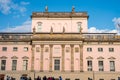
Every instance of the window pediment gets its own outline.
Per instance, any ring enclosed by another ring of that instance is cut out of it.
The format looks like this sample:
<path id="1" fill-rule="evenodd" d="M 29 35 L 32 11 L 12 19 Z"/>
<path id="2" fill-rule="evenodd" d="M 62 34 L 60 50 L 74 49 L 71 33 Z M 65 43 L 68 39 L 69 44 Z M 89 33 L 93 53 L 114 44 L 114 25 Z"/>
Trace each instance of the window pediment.
<path id="1" fill-rule="evenodd" d="M 96 59 L 103 59 L 105 58 L 101 56 Z"/>
<path id="2" fill-rule="evenodd" d="M 116 59 L 116 58 L 112 56 L 107 59 Z"/>
<path id="3" fill-rule="evenodd" d="M 25 56 L 23 57 L 21 58 L 23 59 L 29 59 L 29 57 Z"/>
<path id="4" fill-rule="evenodd" d="M 89 56 L 87 57 L 85 58 L 87 59 L 93 59 L 93 57 Z"/>
<path id="5" fill-rule="evenodd" d="M 18 57 L 17 56 L 13 56 L 13 57 L 10 58 L 12 59 L 18 59 Z"/>
<path id="6" fill-rule="evenodd" d="M 1 58 L 0 56 L 0 59 L 7 59 L 7 57 L 6 56 L 2 56 Z"/>

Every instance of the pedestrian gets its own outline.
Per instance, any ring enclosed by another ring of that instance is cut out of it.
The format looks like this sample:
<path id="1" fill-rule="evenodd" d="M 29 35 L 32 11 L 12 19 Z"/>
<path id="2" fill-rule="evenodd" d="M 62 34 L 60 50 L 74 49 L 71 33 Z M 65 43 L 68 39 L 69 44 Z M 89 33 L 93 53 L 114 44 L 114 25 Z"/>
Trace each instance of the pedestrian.
<path id="1" fill-rule="evenodd" d="M 59 76 L 59 80 L 62 80 L 62 78 L 63 77 Z"/>
<path id="2" fill-rule="evenodd" d="M 40 78 L 38 75 L 37 80 L 41 80 L 41 76 Z"/>
<path id="3" fill-rule="evenodd" d="M 30 76 L 28 79 L 28 80 L 32 80 Z"/>
<path id="4" fill-rule="evenodd" d="M 45 76 L 44 75 L 43 80 L 47 80 L 47 77 Z"/>

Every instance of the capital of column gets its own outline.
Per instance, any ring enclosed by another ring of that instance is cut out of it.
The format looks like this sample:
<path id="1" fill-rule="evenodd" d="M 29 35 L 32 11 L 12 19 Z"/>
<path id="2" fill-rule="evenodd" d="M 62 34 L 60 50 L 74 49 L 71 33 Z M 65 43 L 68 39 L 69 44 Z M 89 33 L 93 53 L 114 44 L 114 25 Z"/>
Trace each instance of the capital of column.
<path id="1" fill-rule="evenodd" d="M 42 49 L 44 46 L 44 44 L 39 45 L 41 46 Z"/>
<path id="2" fill-rule="evenodd" d="M 63 49 L 65 46 L 65 44 L 60 45 L 62 46 Z"/>
<path id="3" fill-rule="evenodd" d="M 80 47 L 83 47 L 83 44 L 79 44 Z"/>
<path id="4" fill-rule="evenodd" d="M 74 46 L 74 44 L 70 44 L 71 48 L 75 47 Z"/>
<path id="5" fill-rule="evenodd" d="M 53 44 L 48 45 L 52 48 L 53 46 Z"/>

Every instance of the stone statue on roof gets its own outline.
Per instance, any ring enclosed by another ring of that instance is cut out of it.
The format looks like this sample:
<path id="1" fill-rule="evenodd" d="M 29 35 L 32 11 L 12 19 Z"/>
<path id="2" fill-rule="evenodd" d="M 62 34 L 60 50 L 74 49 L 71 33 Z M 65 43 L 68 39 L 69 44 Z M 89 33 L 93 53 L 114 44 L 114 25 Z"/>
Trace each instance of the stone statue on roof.
<path id="1" fill-rule="evenodd" d="M 65 27 L 63 27 L 63 33 L 65 33 Z"/>
<path id="2" fill-rule="evenodd" d="M 45 12 L 48 12 L 48 6 L 45 7 Z"/>
<path id="3" fill-rule="evenodd" d="M 53 28 L 51 27 L 50 33 L 52 34 L 53 32 Z"/>
<path id="4" fill-rule="evenodd" d="M 76 7 L 72 6 L 72 12 L 75 12 L 75 8 Z"/>
<path id="5" fill-rule="evenodd" d="M 80 25 L 80 31 L 79 29 L 81 35 L 83 29 Z"/>

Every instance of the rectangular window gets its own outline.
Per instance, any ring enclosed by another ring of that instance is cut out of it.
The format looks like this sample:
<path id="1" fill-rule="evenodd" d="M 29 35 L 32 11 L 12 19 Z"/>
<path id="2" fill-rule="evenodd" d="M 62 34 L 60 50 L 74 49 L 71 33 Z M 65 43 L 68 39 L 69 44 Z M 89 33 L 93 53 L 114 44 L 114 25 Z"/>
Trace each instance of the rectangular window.
<path id="1" fill-rule="evenodd" d="M 17 47 L 13 47 L 13 51 L 17 51 L 19 49 Z"/>
<path id="2" fill-rule="evenodd" d="M 60 70 L 60 60 L 56 59 L 55 61 L 54 59 L 54 70 Z"/>
<path id="3" fill-rule="evenodd" d="M 110 61 L 110 71 L 115 71 L 115 62 L 114 61 Z"/>
<path id="4" fill-rule="evenodd" d="M 92 71 L 92 61 L 90 59 L 88 62 L 87 60 L 88 71 Z"/>
<path id="5" fill-rule="evenodd" d="M 103 61 L 98 61 L 99 71 L 104 71 L 104 66 Z"/>
<path id="6" fill-rule="evenodd" d="M 1 60 L 1 70 L 5 70 L 6 68 L 6 60 Z"/>
<path id="7" fill-rule="evenodd" d="M 23 60 L 23 70 L 27 70 L 28 66 L 28 60 Z"/>
<path id="8" fill-rule="evenodd" d="M 16 70 L 17 66 L 17 60 L 12 60 L 12 70 Z"/>
<path id="9" fill-rule="evenodd" d="M 27 52 L 28 51 L 28 47 L 24 47 L 24 51 Z"/>
<path id="10" fill-rule="evenodd" d="M 87 52 L 92 52 L 92 48 L 87 48 Z"/>
<path id="11" fill-rule="evenodd" d="M 109 52 L 114 52 L 114 48 L 109 48 Z"/>
<path id="12" fill-rule="evenodd" d="M 7 51 L 7 47 L 2 47 L 2 51 Z"/>
<path id="13" fill-rule="evenodd" d="M 79 51 L 79 47 L 75 47 L 75 53 L 78 53 Z"/>
<path id="14" fill-rule="evenodd" d="M 103 48 L 98 48 L 98 52 L 103 52 Z"/>

